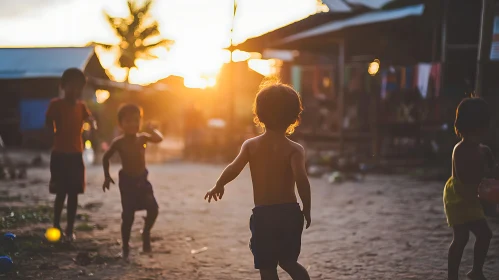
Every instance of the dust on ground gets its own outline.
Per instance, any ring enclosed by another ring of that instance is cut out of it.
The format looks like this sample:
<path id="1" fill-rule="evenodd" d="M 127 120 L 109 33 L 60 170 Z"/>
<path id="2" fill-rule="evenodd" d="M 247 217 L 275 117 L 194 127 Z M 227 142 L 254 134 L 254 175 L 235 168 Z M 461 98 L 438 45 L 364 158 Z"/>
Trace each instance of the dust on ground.
<path id="1" fill-rule="evenodd" d="M 115 257 L 119 252 L 121 209 L 118 187 L 114 184 L 110 192 L 102 193 L 103 174 L 101 167 L 89 167 L 87 171 L 87 193 L 80 196 L 77 225 L 77 239 L 73 246 L 46 243 L 43 237 L 44 229 L 51 225 L 51 206 L 53 197 L 48 194 L 49 173 L 47 168 L 30 169 L 27 181 L 0 181 L 0 213 L 3 218 L 0 226 L 3 232 L 11 231 L 17 234 L 17 253 L 12 256 L 15 266 L 12 272 L 0 279 L 240 279 L 259 279 L 259 272 L 253 268 L 252 256 L 248 248 L 249 237 L 248 220 L 253 206 L 251 184 L 248 170 L 226 188 L 226 193 L 222 201 L 209 204 L 203 201 L 204 194 L 214 183 L 223 169 L 221 165 L 180 163 L 150 166 L 150 176 L 160 208 L 160 213 L 153 231 L 153 254 L 141 254 L 140 230 L 143 224 L 144 212 L 137 212 L 132 233 L 132 247 L 131 263 L 126 263 Z M 442 203 L 443 182 L 421 182 L 402 176 L 379 176 L 371 175 L 363 182 L 332 185 L 321 179 L 311 179 L 313 199 L 312 227 L 304 232 L 300 261 L 309 271 L 313 279 L 446 279 L 447 249 L 452 237 L 452 231 L 446 226 Z M 484 271 L 490 279 L 499 279 L 499 237 L 494 237 Z M 463 276 L 471 267 L 473 238 L 471 238 L 464 255 L 461 270 Z M 489 220 L 495 234 L 499 234 L 499 220 Z M 117 180 L 117 166 L 113 166 L 113 175 Z M 281 279 L 291 279 L 281 271 Z"/>

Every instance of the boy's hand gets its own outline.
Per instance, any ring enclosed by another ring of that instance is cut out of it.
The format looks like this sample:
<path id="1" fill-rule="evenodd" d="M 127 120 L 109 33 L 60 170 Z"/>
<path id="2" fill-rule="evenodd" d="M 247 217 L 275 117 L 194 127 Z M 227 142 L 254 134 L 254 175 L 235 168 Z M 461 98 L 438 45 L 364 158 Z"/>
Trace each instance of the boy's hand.
<path id="1" fill-rule="evenodd" d="M 212 197 L 217 202 L 219 198 L 221 200 L 224 194 L 224 188 L 223 186 L 219 187 L 220 186 L 216 186 L 211 189 L 211 190 L 207 192 L 204 198 L 206 201 L 207 199 L 210 204 Z"/>
<path id="2" fill-rule="evenodd" d="M 303 211 L 303 214 L 306 221 L 306 229 L 308 229 L 310 227 L 311 223 L 311 216 L 310 211 Z"/>
<path id="3" fill-rule="evenodd" d="M 157 130 L 157 126 L 152 122 L 150 122 L 145 126 L 146 128 L 146 130 L 150 132 L 155 130 L 156 128 Z"/>
<path id="4" fill-rule="evenodd" d="M 110 188 L 110 184 L 112 184 L 110 183 L 115 184 L 112 178 L 111 177 L 107 177 L 106 176 L 105 181 L 103 185 L 103 191 L 106 192 L 106 188 L 108 191 Z"/>
<path id="5" fill-rule="evenodd" d="M 94 120 L 91 121 L 91 126 L 93 130 L 98 130 L 97 122 Z"/>

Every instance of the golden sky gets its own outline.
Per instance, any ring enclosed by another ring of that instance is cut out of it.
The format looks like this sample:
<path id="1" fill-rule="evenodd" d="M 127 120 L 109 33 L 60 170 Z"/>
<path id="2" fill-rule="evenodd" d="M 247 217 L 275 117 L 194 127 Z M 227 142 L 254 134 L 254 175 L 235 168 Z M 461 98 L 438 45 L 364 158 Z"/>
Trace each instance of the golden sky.
<path id="1" fill-rule="evenodd" d="M 130 75 L 131 82 L 144 84 L 152 82 L 172 74 L 183 76 L 186 80 L 186 84 L 197 87 L 201 81 L 212 83 L 224 61 L 228 60 L 228 53 L 222 49 L 229 43 L 232 8 L 232 0 L 157 0 L 152 12 L 159 22 L 162 36 L 177 41 L 170 51 L 158 50 L 157 53 L 160 59 L 152 61 L 137 61 L 138 69 L 134 69 Z M 0 46 L 82 46 L 93 41 L 113 44 L 117 40 L 112 31 L 105 21 L 102 11 L 105 10 L 115 16 L 126 15 L 126 0 L 1 0 L 0 5 L 0 26 L 5 27 L 0 29 Z M 239 0 L 236 18 L 234 40 L 237 43 L 298 20 L 316 12 L 316 0 Z M 124 72 L 113 65 L 113 55 L 99 52 L 103 66 L 118 80 L 124 78 Z"/>

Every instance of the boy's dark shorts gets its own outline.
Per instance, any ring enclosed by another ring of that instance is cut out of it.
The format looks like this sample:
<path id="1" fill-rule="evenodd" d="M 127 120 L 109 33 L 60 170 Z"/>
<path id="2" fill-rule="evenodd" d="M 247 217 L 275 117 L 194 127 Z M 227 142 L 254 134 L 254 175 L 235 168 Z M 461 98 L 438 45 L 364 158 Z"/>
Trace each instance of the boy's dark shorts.
<path id="1" fill-rule="evenodd" d="M 159 207 L 156 200 L 154 195 L 153 190 L 151 183 L 147 180 L 148 174 L 147 170 L 142 176 L 130 176 L 126 174 L 122 171 L 120 171 L 119 176 L 119 186 L 121 197 L 123 212 L 125 213 L 143 210 L 157 209 Z"/>
<path id="2" fill-rule="evenodd" d="M 85 168 L 83 160 L 82 153 L 68 153 L 52 152 L 50 162 L 50 167 L 51 177 L 49 187 L 49 192 L 52 194 L 82 194 L 85 190 Z"/>
<path id="3" fill-rule="evenodd" d="M 301 248 L 301 239 L 304 223 L 304 218 L 302 212 L 298 203 L 288 203 L 282 204 L 263 206 L 258 206 L 253 209 L 253 214 L 250 219 L 250 228 L 252 235 L 250 242 L 250 248 L 254 256 L 254 264 L 256 269 L 271 269 L 276 268 L 279 262 L 297 262 Z"/>

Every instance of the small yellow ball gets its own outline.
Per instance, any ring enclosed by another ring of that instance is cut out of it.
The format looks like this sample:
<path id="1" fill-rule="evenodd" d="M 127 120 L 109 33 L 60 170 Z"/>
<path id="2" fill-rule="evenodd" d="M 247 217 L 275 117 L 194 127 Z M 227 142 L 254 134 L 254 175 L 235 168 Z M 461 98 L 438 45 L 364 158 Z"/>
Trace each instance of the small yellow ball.
<path id="1" fill-rule="evenodd" d="M 55 228 L 48 228 L 45 234 L 46 239 L 50 242 L 58 242 L 61 238 L 61 232 L 59 229 Z"/>

